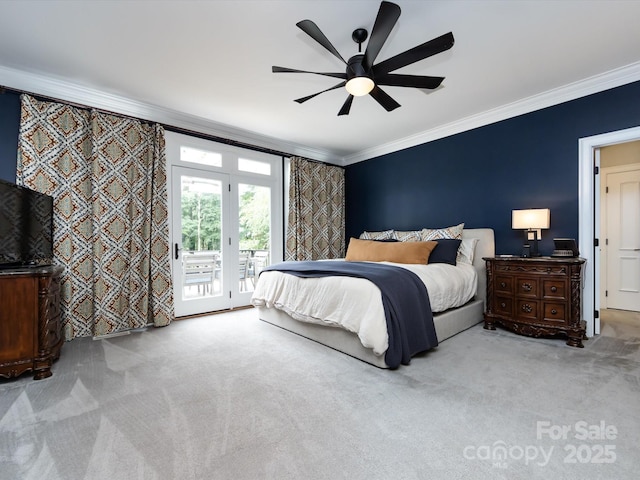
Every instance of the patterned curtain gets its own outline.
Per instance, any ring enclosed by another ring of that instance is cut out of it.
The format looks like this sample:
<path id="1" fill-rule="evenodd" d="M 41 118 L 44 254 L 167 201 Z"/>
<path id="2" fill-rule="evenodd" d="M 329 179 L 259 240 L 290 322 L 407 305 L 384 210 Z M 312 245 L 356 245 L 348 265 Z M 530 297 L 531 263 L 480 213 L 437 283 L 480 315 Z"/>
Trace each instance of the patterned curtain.
<path id="1" fill-rule="evenodd" d="M 312 260 L 343 257 L 345 249 L 345 232 L 344 169 L 337 167 L 310 161 L 292 156 L 290 166 L 289 210 L 286 246 L 286 260 Z"/>
<path id="2" fill-rule="evenodd" d="M 19 183 L 54 197 L 54 262 L 66 268 L 62 278 L 62 318 L 66 339 L 84 336 L 99 336 L 149 325 L 167 326 L 173 318 L 173 297 L 170 271 L 168 217 L 164 131 L 162 126 L 145 124 L 137 120 L 80 109 L 67 105 L 40 101 L 23 94 L 20 126 L 17 177 Z"/>

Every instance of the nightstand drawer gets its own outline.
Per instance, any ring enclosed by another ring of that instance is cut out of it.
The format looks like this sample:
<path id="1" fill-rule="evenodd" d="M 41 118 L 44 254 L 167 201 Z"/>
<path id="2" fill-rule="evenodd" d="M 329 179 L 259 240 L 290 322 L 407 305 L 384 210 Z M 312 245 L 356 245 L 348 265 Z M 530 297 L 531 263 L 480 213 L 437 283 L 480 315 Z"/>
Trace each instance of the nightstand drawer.
<path id="1" fill-rule="evenodd" d="M 550 303 L 544 302 L 544 320 L 547 321 L 566 323 L 566 312 L 565 305 L 561 303 Z"/>
<path id="2" fill-rule="evenodd" d="M 512 276 L 502 275 L 496 275 L 495 291 L 497 295 L 501 293 L 512 295 L 514 288 L 514 279 Z"/>
<path id="3" fill-rule="evenodd" d="M 503 315 L 508 317 L 513 315 L 513 299 L 509 297 L 505 297 L 497 296 L 495 300 L 495 305 L 494 309 L 495 313 L 499 315 Z"/>
<path id="4" fill-rule="evenodd" d="M 523 297 L 538 298 L 539 294 L 539 279 L 532 277 L 518 277 L 516 287 L 516 295 L 519 297 Z"/>
<path id="5" fill-rule="evenodd" d="M 524 319 L 534 320 L 538 318 L 538 312 L 539 304 L 536 300 L 522 299 L 517 300 L 515 315 L 517 318 Z"/>
<path id="6" fill-rule="evenodd" d="M 566 285 L 565 281 L 559 280 L 543 280 L 543 296 L 546 298 L 552 298 L 565 299 L 567 298 Z"/>

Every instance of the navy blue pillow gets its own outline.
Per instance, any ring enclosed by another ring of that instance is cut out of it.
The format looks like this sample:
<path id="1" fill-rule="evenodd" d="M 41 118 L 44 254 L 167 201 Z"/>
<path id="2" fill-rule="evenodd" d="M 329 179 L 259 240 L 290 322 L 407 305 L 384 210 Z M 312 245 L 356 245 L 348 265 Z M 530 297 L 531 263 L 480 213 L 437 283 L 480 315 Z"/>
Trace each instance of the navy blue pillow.
<path id="1" fill-rule="evenodd" d="M 437 245 L 431 253 L 428 259 L 428 263 L 445 263 L 453 265 L 456 265 L 457 252 L 461 243 L 461 239 L 436 239 Z"/>

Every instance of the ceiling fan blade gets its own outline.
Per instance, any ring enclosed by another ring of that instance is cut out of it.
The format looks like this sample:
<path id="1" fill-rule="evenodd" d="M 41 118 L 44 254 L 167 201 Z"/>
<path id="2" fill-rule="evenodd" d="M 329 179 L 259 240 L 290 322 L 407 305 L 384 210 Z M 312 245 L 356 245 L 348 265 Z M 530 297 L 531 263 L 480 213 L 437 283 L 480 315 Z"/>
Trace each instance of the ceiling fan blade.
<path id="1" fill-rule="evenodd" d="M 401 10 L 399 6 L 391 2 L 383 1 L 380 6 L 372 31 L 369 41 L 366 48 L 362 64 L 367 73 L 371 68 L 375 60 L 401 14 Z"/>
<path id="2" fill-rule="evenodd" d="M 297 26 L 311 37 L 317 42 L 339 59 L 344 63 L 347 63 L 319 28 L 313 21 L 309 20 L 302 20 L 296 24 Z"/>
<path id="3" fill-rule="evenodd" d="M 409 65 L 433 55 L 440 53 L 451 48 L 454 43 L 454 35 L 450 32 L 411 49 L 401 53 L 379 63 L 372 68 L 374 76 L 385 74 L 405 66 Z"/>
<path id="4" fill-rule="evenodd" d="M 296 102 L 300 104 L 301 104 L 314 97 L 321 94 L 341 87 L 345 86 L 346 82 L 342 82 L 332 87 L 316 93 L 308 96 L 293 100 Z"/>
<path id="5" fill-rule="evenodd" d="M 350 111 L 354 96 L 353 95 L 349 95 L 340 110 L 337 116 L 348 115 Z"/>
<path id="6" fill-rule="evenodd" d="M 369 94 L 384 108 L 389 112 L 401 106 L 399 103 L 398 103 L 385 92 L 376 85 L 373 90 Z"/>
<path id="7" fill-rule="evenodd" d="M 337 78 L 346 79 L 346 73 L 342 72 L 320 72 L 306 71 L 289 68 L 286 67 L 272 66 L 272 73 L 305 73 L 314 74 L 332 77 Z"/>
<path id="8" fill-rule="evenodd" d="M 379 85 L 392 86 L 411 87 L 425 89 L 434 89 L 440 86 L 445 77 L 423 76 L 396 74 L 383 74 L 375 77 L 376 83 Z"/>

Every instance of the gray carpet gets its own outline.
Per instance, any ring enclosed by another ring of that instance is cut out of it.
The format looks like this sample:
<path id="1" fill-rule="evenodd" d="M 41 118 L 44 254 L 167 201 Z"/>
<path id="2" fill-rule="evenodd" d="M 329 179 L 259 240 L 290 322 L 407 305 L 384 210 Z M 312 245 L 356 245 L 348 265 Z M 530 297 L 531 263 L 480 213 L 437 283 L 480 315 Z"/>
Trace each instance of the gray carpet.
<path id="1" fill-rule="evenodd" d="M 0 479 L 68 480 L 81 479 L 341 479 L 636 479 L 640 453 L 640 317 L 604 320 L 603 335 L 586 342 L 585 349 L 570 348 L 561 340 L 541 340 L 517 336 L 503 330 L 488 332 L 477 326 L 442 343 L 438 348 L 395 371 L 381 370 L 258 320 L 253 309 L 176 322 L 169 327 L 98 341 L 79 339 L 66 344 L 50 378 L 34 382 L 29 375 L 12 380 L 0 380 Z M 564 426 L 570 429 L 565 436 L 550 438 Z M 595 438 L 580 439 L 585 427 Z"/>

